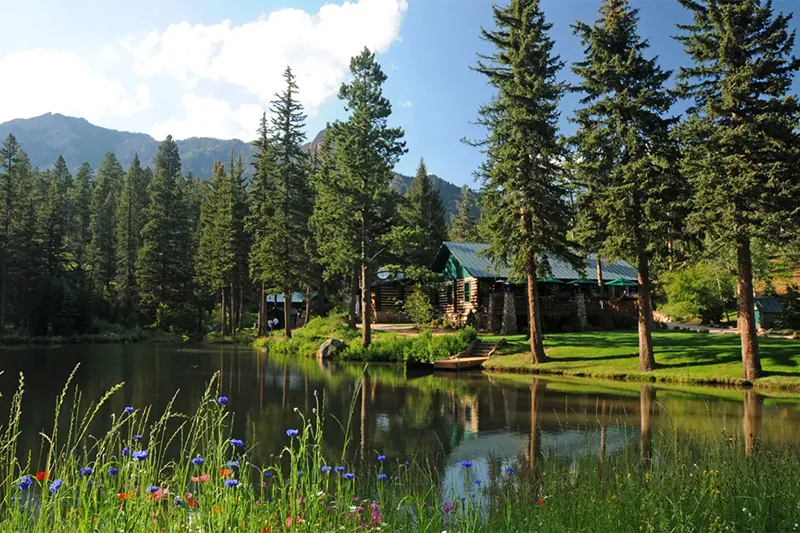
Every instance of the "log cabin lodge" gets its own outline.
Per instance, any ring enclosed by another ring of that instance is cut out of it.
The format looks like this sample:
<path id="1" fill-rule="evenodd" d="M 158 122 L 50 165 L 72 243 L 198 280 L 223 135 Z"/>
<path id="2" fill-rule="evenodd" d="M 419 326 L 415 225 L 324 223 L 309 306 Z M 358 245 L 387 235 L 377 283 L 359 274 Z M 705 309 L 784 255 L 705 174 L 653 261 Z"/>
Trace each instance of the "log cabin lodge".
<path id="1" fill-rule="evenodd" d="M 433 270 L 442 280 L 428 287 L 437 316 L 446 324 L 457 326 L 472 324 L 480 330 L 508 334 L 526 331 L 528 322 L 527 289 L 524 279 L 509 278 L 509 269 L 497 266 L 482 253 L 489 246 L 484 243 L 444 242 L 431 266 Z M 585 260 L 585 273 L 580 273 L 566 262 L 549 257 L 550 276 L 538 281 L 539 307 L 542 313 L 542 326 L 546 332 L 625 328 L 636 325 L 638 279 L 637 270 L 625 261 L 602 261 L 598 267 L 596 255 L 590 253 Z M 405 320 L 400 309 L 412 282 L 399 275 L 394 278 L 379 281 L 371 286 L 373 318 L 376 322 L 395 322 Z M 595 273 L 592 280 L 586 277 Z M 602 278 L 602 287 L 597 281 Z"/>

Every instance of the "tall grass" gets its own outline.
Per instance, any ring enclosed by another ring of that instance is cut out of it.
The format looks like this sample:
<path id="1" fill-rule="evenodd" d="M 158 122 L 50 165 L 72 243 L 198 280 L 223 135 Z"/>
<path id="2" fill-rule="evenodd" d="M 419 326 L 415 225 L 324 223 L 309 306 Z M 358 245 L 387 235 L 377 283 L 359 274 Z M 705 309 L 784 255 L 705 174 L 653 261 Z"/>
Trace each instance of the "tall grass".
<path id="1" fill-rule="evenodd" d="M 621 453 L 600 458 L 584 453 L 567 459 L 523 454 L 517 459 L 476 458 L 474 465 L 422 459 L 408 463 L 402 458 L 382 457 L 379 451 L 358 464 L 347 464 L 350 425 L 359 394 L 356 388 L 349 418 L 339 421 L 326 416 L 324 394 L 316 395 L 316 407 L 309 414 L 297 412 L 296 427 L 273 429 L 285 438 L 284 450 L 269 464 L 253 464 L 249 451 L 255 443 L 238 441 L 230 432 L 232 413 L 219 395 L 215 375 L 193 414 L 173 412 L 171 402 L 159 416 L 142 406 L 133 406 L 109 419 L 102 434 L 92 434 L 98 411 L 123 385 L 114 386 L 99 400 L 86 404 L 72 387 L 73 373 L 55 404 L 53 430 L 43 435 L 39 458 L 33 465 L 32 452 L 17 450 L 25 379 L 11 400 L 9 419 L 0 432 L 0 531 L 51 532 L 113 531 L 117 532 L 192 531 L 204 532 L 355 531 L 794 531 L 800 518 L 800 461 L 795 449 L 778 452 L 749 447 L 753 456 L 744 456 L 740 440 L 723 435 L 698 440 L 698 435 L 671 428 L 654 435 L 653 455 L 631 446 Z M 323 441 L 341 430 L 346 449 L 340 457 L 325 457 Z M 66 433 L 58 432 L 60 418 L 65 418 Z M 485 461 L 490 468 L 479 470 L 476 461 Z M 489 472 L 485 479 L 478 478 L 478 472 Z"/>

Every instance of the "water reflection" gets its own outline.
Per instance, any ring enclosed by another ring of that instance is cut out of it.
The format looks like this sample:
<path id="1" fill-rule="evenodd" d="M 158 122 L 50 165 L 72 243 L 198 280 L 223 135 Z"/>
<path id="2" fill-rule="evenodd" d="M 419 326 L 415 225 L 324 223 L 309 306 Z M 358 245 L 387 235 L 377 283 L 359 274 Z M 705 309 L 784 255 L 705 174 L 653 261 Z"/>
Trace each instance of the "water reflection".
<path id="1" fill-rule="evenodd" d="M 52 416 L 55 399 L 76 363 L 81 363 L 74 380 L 85 399 L 97 400 L 114 384 L 125 381 L 125 387 L 102 407 L 93 431 L 105 430 L 113 413 L 120 413 L 126 405 L 152 405 L 158 415 L 179 388 L 175 410 L 192 413 L 214 372 L 220 371 L 220 392 L 230 398 L 234 435 L 254 446 L 252 453 L 256 462 L 270 462 L 286 443 L 285 429 L 301 425 L 295 407 L 309 416 L 317 401 L 325 404 L 325 455 L 335 458 L 344 454 L 352 460 L 373 461 L 379 452 L 393 461 L 424 459 L 443 474 L 443 489 L 462 493 L 472 487 L 464 484 L 462 461 L 472 461 L 471 482 L 480 479 L 485 483 L 502 476 L 509 466 L 526 468 L 535 475 L 543 461 L 555 460 L 571 466 L 579 454 L 595 454 L 600 469 L 609 455 L 630 452 L 648 460 L 658 455 L 656 435 L 690 431 L 713 438 L 733 438 L 748 456 L 763 448 L 780 449 L 794 442 L 800 428 L 800 410 L 797 398 L 770 397 L 751 391 L 674 388 L 653 385 L 474 374 L 457 376 L 414 375 L 395 365 L 371 365 L 363 376 L 363 365 L 274 357 L 258 351 L 228 347 L 207 348 L 161 345 L 95 346 L 23 349 L 0 354 L 0 408 L 5 414 L 20 371 L 26 373 L 20 451 L 37 453 L 40 448 L 39 432 L 52 433 Z M 343 450 L 346 435 L 351 445 Z"/>

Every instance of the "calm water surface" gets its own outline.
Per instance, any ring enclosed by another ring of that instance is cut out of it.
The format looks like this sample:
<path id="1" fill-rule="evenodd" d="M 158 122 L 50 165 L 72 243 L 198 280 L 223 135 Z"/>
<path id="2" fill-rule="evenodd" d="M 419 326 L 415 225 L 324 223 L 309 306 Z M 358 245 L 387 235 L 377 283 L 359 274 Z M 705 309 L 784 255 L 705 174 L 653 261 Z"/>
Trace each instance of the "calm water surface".
<path id="1" fill-rule="evenodd" d="M 317 398 L 324 399 L 326 415 L 325 455 L 333 459 L 342 455 L 344 429 L 350 423 L 348 456 L 353 460 L 384 454 L 392 461 L 426 458 L 451 481 L 456 477 L 462 460 L 472 460 L 476 477 L 487 475 L 490 463 L 521 464 L 542 457 L 570 464 L 581 453 L 604 455 L 630 453 L 658 456 L 656 435 L 688 430 L 703 438 L 731 438 L 744 452 L 753 447 L 780 449 L 793 443 L 800 434 L 800 398 L 783 395 L 766 397 L 748 390 L 681 388 L 584 380 L 547 380 L 533 377 L 474 374 L 455 376 L 414 375 L 395 365 L 370 365 L 364 377 L 361 364 L 320 363 L 312 359 L 287 359 L 245 348 L 139 344 L 73 346 L 0 350 L 0 418 L 5 426 L 10 398 L 16 389 L 20 371 L 25 379 L 20 449 L 37 454 L 41 442 L 39 432 L 52 433 L 54 404 L 72 370 L 80 362 L 75 381 L 83 396 L 83 404 L 98 399 L 111 387 L 123 381 L 126 385 L 101 408 L 95 431 L 105 431 L 113 413 L 121 413 L 125 405 L 152 406 L 157 417 L 177 391 L 174 410 L 193 413 L 213 374 L 220 372 L 220 393 L 230 397 L 229 408 L 235 413 L 233 434 L 253 446 L 254 462 L 266 463 L 286 445 L 285 429 L 302 427 L 296 408 L 309 416 Z"/>

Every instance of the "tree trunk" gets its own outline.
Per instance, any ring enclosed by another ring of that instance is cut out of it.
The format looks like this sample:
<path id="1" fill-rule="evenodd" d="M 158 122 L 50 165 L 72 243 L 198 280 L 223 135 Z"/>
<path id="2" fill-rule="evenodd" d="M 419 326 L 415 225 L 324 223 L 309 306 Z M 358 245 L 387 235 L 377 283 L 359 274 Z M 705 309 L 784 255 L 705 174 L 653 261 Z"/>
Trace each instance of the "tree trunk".
<path id="1" fill-rule="evenodd" d="M 638 256 L 639 308 L 638 322 L 640 371 L 650 371 L 654 370 L 656 365 L 653 352 L 651 329 L 652 319 L 652 311 L 649 274 L 649 266 L 647 252 L 640 250 Z"/>
<path id="2" fill-rule="evenodd" d="M 288 287 L 284 287 L 284 331 L 286 338 L 291 338 L 291 324 L 290 322 L 292 305 L 291 303 L 292 299 L 292 295 Z"/>
<path id="3" fill-rule="evenodd" d="M 751 389 L 743 390 L 744 403 L 743 425 L 745 446 L 745 455 L 749 457 L 755 453 L 758 434 L 760 430 L 762 422 L 763 400 L 760 395 Z"/>
<path id="4" fill-rule="evenodd" d="M 264 284 L 265 283 L 261 282 L 257 290 L 259 301 L 258 313 L 257 326 L 257 334 L 259 337 L 265 334 L 266 319 L 265 318 L 265 303 Z"/>
<path id="5" fill-rule="evenodd" d="M 7 266 L 6 251 L 5 247 L 0 252 L 0 325 L 0 330 L 1 332 L 5 324 L 5 315 L 7 292 Z M 8 236 L 6 231 L 6 238 Z"/>
<path id="6" fill-rule="evenodd" d="M 305 319 L 304 324 L 307 324 L 310 318 L 311 310 L 311 286 L 307 284 L 306 293 Z"/>
<path id="7" fill-rule="evenodd" d="M 530 431 L 528 468 L 534 475 L 535 484 L 541 485 L 541 469 L 536 467 L 540 464 L 541 446 L 542 442 L 541 426 L 538 422 L 538 416 L 542 409 L 547 381 L 534 377 L 530 388 L 531 392 L 530 419 Z"/>
<path id="8" fill-rule="evenodd" d="M 366 261 L 366 257 L 362 255 L 361 275 L 362 289 L 361 303 L 362 323 L 362 345 L 365 349 L 371 344 L 371 301 L 369 287 L 369 270 Z"/>
<path id="9" fill-rule="evenodd" d="M 651 416 L 656 394 L 656 389 L 650 385 L 642 385 L 640 391 L 640 423 L 641 445 L 641 451 L 642 459 L 647 460 L 652 459 L 652 425 Z"/>
<path id="10" fill-rule="evenodd" d="M 357 320 L 356 311 L 356 302 L 358 298 L 359 282 L 358 283 L 359 276 L 357 272 L 357 268 L 354 268 L 351 281 L 351 286 L 348 319 L 348 327 L 351 329 L 355 329 Z"/>
<path id="11" fill-rule="evenodd" d="M 232 278 L 230 286 L 230 312 L 229 314 L 231 326 L 231 334 L 234 335 L 238 328 L 238 324 L 236 318 L 236 299 L 237 301 L 235 285 Z"/>
<path id="12" fill-rule="evenodd" d="M 738 315 L 738 327 L 741 338 L 743 373 L 744 380 L 752 381 L 760 377 L 762 373 L 755 322 L 754 307 L 752 260 L 749 239 L 737 239 L 738 277 L 738 290 L 739 296 Z"/>
<path id="13" fill-rule="evenodd" d="M 537 289 L 536 264 L 536 258 L 534 252 L 528 252 L 526 259 L 527 291 L 528 307 L 528 316 L 530 336 L 530 344 L 533 364 L 537 364 L 549 361 L 544 351 L 541 335 L 541 331 L 539 317 L 539 307 Z"/>
<path id="14" fill-rule="evenodd" d="M 227 335 L 227 329 L 226 310 L 227 312 L 226 303 L 226 289 L 224 286 L 221 290 L 221 308 L 220 312 L 221 330 L 222 336 Z"/>
<path id="15" fill-rule="evenodd" d="M 596 256 L 596 273 L 597 283 L 601 297 L 603 296 L 603 290 L 604 286 L 603 279 L 603 274 L 602 259 L 598 253 Z"/>

